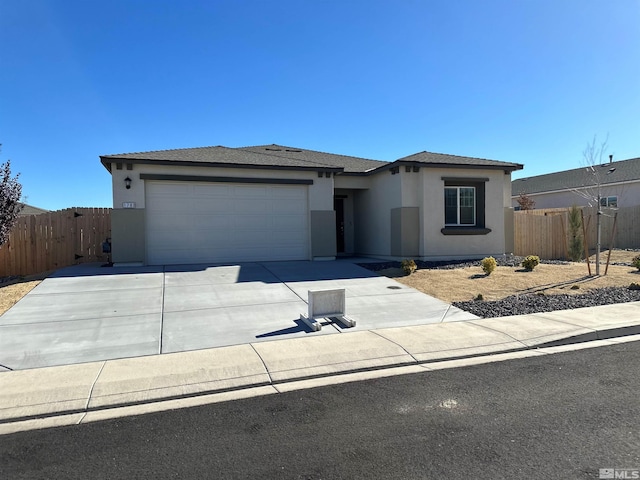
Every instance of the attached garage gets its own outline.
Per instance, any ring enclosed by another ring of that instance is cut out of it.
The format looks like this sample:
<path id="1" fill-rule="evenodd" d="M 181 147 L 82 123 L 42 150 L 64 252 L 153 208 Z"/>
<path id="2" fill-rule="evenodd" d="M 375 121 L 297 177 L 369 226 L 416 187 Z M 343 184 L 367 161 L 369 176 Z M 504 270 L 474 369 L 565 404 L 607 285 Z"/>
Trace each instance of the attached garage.
<path id="1" fill-rule="evenodd" d="M 308 185 L 294 185 L 164 181 L 145 181 L 146 263 L 152 265 L 277 260 L 308 260 L 310 256 L 308 192 Z"/>

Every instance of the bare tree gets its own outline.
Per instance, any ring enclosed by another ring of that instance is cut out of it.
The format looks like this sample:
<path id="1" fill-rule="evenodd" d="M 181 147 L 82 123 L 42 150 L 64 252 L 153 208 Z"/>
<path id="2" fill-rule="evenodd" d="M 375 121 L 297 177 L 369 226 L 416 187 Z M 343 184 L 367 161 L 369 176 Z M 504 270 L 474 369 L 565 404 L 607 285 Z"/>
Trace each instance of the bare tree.
<path id="1" fill-rule="evenodd" d="M 536 202 L 527 195 L 524 193 L 520 193 L 517 199 L 517 203 L 519 204 L 521 210 L 525 211 L 534 209 L 535 205 Z"/>
<path id="2" fill-rule="evenodd" d="M 22 193 L 22 186 L 18 181 L 19 173 L 14 177 L 11 176 L 10 159 L 4 164 L 0 165 L 0 246 L 6 242 L 13 227 L 23 206 L 20 200 Z"/>
<path id="3" fill-rule="evenodd" d="M 590 143 L 588 143 L 583 153 L 583 160 L 585 168 L 585 175 L 582 188 L 571 189 L 577 194 L 586 199 L 589 206 L 596 206 L 597 210 L 596 226 L 597 230 L 596 261 L 596 275 L 600 275 L 601 226 L 601 216 L 603 215 L 601 199 L 601 187 L 607 176 L 616 171 L 615 167 L 609 167 L 613 156 L 609 154 L 609 163 L 604 162 L 605 155 L 608 148 L 607 142 L 608 138 L 599 144 L 597 142 L 597 138 L 595 135 Z"/>

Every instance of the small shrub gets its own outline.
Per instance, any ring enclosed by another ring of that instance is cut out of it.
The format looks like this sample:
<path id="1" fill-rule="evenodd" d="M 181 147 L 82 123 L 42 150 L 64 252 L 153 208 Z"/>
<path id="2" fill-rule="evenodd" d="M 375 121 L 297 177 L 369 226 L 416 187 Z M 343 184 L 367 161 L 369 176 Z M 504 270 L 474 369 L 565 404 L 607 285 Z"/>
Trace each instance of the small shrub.
<path id="1" fill-rule="evenodd" d="M 490 275 L 495 269 L 497 265 L 497 262 L 492 256 L 484 258 L 481 262 L 481 264 L 482 270 L 487 274 L 485 275 Z"/>
<path id="2" fill-rule="evenodd" d="M 478 294 L 474 299 L 476 301 L 483 301 L 484 299 L 482 294 Z"/>
<path id="3" fill-rule="evenodd" d="M 640 283 L 634 283 L 636 282 L 632 283 L 631 283 L 628 288 L 630 290 L 640 290 Z"/>
<path id="4" fill-rule="evenodd" d="M 578 285 L 573 285 L 572 284 L 571 289 L 574 290 L 580 289 L 580 286 Z"/>
<path id="5" fill-rule="evenodd" d="M 633 257 L 631 264 L 640 271 L 640 255 Z"/>
<path id="6" fill-rule="evenodd" d="M 526 270 L 531 271 L 540 263 L 540 258 L 537 256 L 533 255 L 529 255 L 523 260 L 521 265 L 526 269 Z"/>
<path id="7" fill-rule="evenodd" d="M 417 265 L 413 259 L 406 259 L 401 262 L 401 266 L 406 275 L 410 275 L 417 269 Z"/>

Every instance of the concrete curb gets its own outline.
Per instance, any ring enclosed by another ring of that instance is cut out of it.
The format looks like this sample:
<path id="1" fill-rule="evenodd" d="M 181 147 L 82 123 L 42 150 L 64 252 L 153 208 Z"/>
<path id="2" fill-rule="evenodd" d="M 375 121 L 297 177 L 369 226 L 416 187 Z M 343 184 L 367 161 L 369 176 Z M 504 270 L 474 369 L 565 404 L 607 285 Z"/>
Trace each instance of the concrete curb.
<path id="1" fill-rule="evenodd" d="M 310 380 L 405 368 L 410 372 L 444 367 L 452 362 L 505 354 L 531 351 L 550 352 L 548 348 L 625 336 L 640 335 L 640 302 L 536 314 L 354 332 L 344 335 L 332 335 L 280 340 L 194 351 L 0 373 L 0 425 L 43 418 L 81 415 L 112 409 L 192 398 L 265 387 L 285 391 Z"/>

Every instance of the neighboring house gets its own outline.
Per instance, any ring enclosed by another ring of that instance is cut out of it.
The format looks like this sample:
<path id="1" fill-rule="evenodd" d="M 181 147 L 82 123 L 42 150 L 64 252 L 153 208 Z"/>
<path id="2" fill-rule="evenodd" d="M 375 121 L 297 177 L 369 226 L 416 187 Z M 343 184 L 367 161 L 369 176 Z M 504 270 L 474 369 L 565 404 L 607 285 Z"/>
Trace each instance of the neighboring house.
<path id="1" fill-rule="evenodd" d="M 18 215 L 21 216 L 38 215 L 40 214 L 49 212 L 49 210 L 43 209 L 26 204 L 23 204 L 23 207 Z"/>
<path id="2" fill-rule="evenodd" d="M 408 258 L 423 259 L 468 258 L 502 254 L 513 250 L 513 228 L 510 201 L 511 172 L 522 168 L 521 164 L 424 152 L 387 162 L 274 145 L 237 148 L 219 146 L 101 156 L 101 162 L 112 175 L 114 207 L 112 214 L 112 253 L 114 263 L 173 264 L 278 260 L 309 260 L 332 259 L 341 254 L 395 259 Z"/>
<path id="3" fill-rule="evenodd" d="M 598 189 L 598 183 L 600 188 L 601 205 L 605 207 L 626 207 L 640 205 L 640 158 L 618 161 L 612 161 L 592 167 L 583 167 L 554 173 L 512 180 L 512 207 L 518 207 L 517 199 L 522 192 L 535 202 L 535 209 L 548 208 L 560 208 L 569 207 L 573 205 L 584 206 L 597 203 Z"/>

